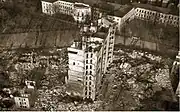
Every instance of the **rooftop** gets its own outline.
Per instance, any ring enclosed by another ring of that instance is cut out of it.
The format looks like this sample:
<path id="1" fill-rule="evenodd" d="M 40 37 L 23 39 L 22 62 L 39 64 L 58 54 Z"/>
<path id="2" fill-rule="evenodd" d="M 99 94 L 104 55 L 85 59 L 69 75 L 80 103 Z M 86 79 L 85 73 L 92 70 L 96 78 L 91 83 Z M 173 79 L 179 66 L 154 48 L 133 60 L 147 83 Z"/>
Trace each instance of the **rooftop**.
<path id="1" fill-rule="evenodd" d="M 58 0 L 41 0 L 43 1 L 52 3 Z"/>
<path id="2" fill-rule="evenodd" d="M 74 5 L 75 7 L 84 8 L 89 8 L 88 5 L 87 5 L 80 3 L 75 3 Z"/>
<path id="3" fill-rule="evenodd" d="M 125 15 L 133 8 L 132 5 L 122 5 L 116 9 L 113 9 L 115 10 L 110 13 L 110 14 L 115 16 L 122 17 Z"/>

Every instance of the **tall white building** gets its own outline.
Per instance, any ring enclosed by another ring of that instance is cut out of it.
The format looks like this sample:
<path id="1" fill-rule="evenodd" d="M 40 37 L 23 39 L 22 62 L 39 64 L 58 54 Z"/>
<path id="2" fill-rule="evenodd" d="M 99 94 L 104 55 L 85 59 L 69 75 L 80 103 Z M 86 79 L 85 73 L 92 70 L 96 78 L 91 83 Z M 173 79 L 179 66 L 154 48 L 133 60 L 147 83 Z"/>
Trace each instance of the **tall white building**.
<path id="1" fill-rule="evenodd" d="M 79 47 L 80 43 L 78 42 L 74 42 L 72 46 L 68 48 L 69 67 L 68 74 L 67 82 L 69 87 L 68 88 L 68 92 L 71 94 L 78 95 L 76 96 L 81 96 L 83 94 L 84 82 L 83 83 L 84 77 L 84 65 L 85 67 L 84 59 L 85 61 L 84 57 L 84 53 L 85 51 L 80 48 L 82 47 Z"/>
<path id="2" fill-rule="evenodd" d="M 70 48 L 68 48 L 69 63 L 68 80 L 67 86 L 68 85 L 74 84 L 72 89 L 72 86 L 69 86 L 70 89 L 72 93 L 81 96 L 85 99 L 86 98 L 90 99 L 95 100 L 96 96 L 96 93 L 101 85 L 101 81 L 103 73 L 106 73 L 110 64 L 112 62 L 114 45 L 114 41 L 116 28 L 116 24 L 110 22 L 108 22 L 112 24 L 106 25 L 104 26 L 99 28 L 98 32 L 92 33 L 94 32 L 88 32 L 89 30 L 83 34 L 81 42 L 77 43 L 76 41 Z M 76 46 L 82 46 L 80 47 L 74 47 Z M 77 72 L 71 72 L 73 71 L 79 71 Z M 77 60 L 81 60 L 82 61 L 77 61 Z"/>

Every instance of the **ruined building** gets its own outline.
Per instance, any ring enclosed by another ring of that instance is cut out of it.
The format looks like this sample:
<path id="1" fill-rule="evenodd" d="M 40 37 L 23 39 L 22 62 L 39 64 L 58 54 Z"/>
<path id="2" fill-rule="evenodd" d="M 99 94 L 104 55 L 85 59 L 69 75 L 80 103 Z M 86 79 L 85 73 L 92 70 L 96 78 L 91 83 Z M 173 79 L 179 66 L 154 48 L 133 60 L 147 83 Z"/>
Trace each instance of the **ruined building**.
<path id="1" fill-rule="evenodd" d="M 174 93 L 179 97 L 180 82 L 179 79 L 180 63 L 180 51 L 179 51 L 177 56 L 176 57 L 175 61 L 173 63 L 170 75 L 171 79 L 171 81 Z"/>
<path id="2" fill-rule="evenodd" d="M 116 24 L 112 22 L 108 22 L 103 24 L 100 24 L 96 32 L 91 32 L 91 30 L 87 30 L 82 33 L 82 40 L 74 42 L 71 47 L 68 48 L 69 66 L 67 82 L 68 87 L 68 91 L 69 93 L 74 95 L 81 96 L 85 99 L 90 99 L 95 100 L 97 91 L 101 86 L 101 81 L 103 74 L 107 72 L 109 66 L 112 62 L 113 56 L 114 43 L 116 27 Z"/>

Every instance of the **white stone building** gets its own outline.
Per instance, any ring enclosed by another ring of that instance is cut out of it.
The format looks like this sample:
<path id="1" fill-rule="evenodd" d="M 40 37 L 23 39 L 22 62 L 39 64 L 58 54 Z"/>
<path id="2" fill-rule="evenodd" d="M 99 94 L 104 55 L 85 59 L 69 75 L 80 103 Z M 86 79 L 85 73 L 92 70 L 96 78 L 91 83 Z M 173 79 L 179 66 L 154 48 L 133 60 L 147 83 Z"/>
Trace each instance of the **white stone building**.
<path id="1" fill-rule="evenodd" d="M 68 92 L 75 95 L 81 96 L 83 93 L 83 87 L 84 71 L 84 50 L 83 50 L 78 47 L 79 43 L 78 42 L 74 42 L 72 46 L 68 48 L 69 66 L 68 75 L 67 82 L 70 87 Z"/>
<path id="2" fill-rule="evenodd" d="M 26 109 L 30 108 L 29 99 L 28 97 L 14 97 L 15 103 L 17 108 L 21 108 Z"/>
<path id="3" fill-rule="evenodd" d="M 159 12 L 154 10 L 150 10 L 143 8 L 136 8 L 135 11 L 135 16 L 136 18 L 145 20 L 154 22 L 167 25 L 171 25 L 177 27 L 179 26 L 179 17 L 175 15 L 163 13 L 164 12 Z"/>
<path id="4" fill-rule="evenodd" d="M 53 2 L 54 4 L 55 0 L 42 0 L 41 2 L 42 8 L 42 12 L 49 15 L 53 15 L 55 12 L 53 8 L 54 7 Z"/>
<path id="5" fill-rule="evenodd" d="M 74 94 L 78 95 L 83 96 L 84 99 L 87 98 L 94 100 L 95 100 L 96 96 L 96 92 L 97 92 L 101 83 L 102 74 L 107 72 L 109 66 L 112 62 L 114 45 L 115 34 L 116 28 L 115 29 L 116 25 L 115 23 L 107 22 L 110 24 L 105 25 L 102 27 L 100 27 L 99 32 L 88 32 L 89 30 L 83 34 L 81 42 L 74 42 L 74 43 L 69 49 L 68 47 L 69 54 L 68 52 L 69 59 L 68 82 L 67 80 L 68 85 L 76 86 L 72 88 L 72 87 L 69 86 L 70 89 L 71 87 L 71 91 L 75 91 Z M 103 28 L 108 29 L 106 30 L 102 30 Z"/>
<path id="6" fill-rule="evenodd" d="M 75 3 L 74 5 L 73 16 L 76 22 L 77 21 L 79 23 L 84 23 L 88 18 L 88 16 L 90 20 L 91 16 L 91 7 L 88 5 L 81 3 Z"/>
<path id="7" fill-rule="evenodd" d="M 60 13 L 62 14 L 69 15 L 73 16 L 74 20 L 78 22 L 79 23 L 83 23 L 89 18 L 90 20 L 91 16 L 91 7 L 89 5 L 82 3 L 78 3 L 73 1 L 61 0 L 43 0 L 41 1 L 42 7 L 42 12 L 49 15 L 52 15 L 56 13 Z"/>
<path id="8" fill-rule="evenodd" d="M 103 44 L 104 39 L 98 37 L 84 36 L 83 39 L 82 38 L 84 45 L 83 43 L 85 50 L 84 48 L 85 52 L 85 67 L 84 72 L 85 70 L 84 74 L 85 78 L 84 79 L 84 86 L 85 86 L 83 90 L 83 97 L 85 98 L 89 98 L 93 100 L 95 99 L 96 91 L 97 87 L 98 73 L 98 63 L 102 63 L 100 62 L 98 62 L 99 52 L 100 49 L 98 49 L 99 46 L 101 48 L 102 43 Z"/>
<path id="9" fill-rule="evenodd" d="M 61 0 L 58 0 L 53 3 L 55 12 L 57 12 L 68 15 L 72 15 L 73 13 L 74 7 L 74 3 Z"/>

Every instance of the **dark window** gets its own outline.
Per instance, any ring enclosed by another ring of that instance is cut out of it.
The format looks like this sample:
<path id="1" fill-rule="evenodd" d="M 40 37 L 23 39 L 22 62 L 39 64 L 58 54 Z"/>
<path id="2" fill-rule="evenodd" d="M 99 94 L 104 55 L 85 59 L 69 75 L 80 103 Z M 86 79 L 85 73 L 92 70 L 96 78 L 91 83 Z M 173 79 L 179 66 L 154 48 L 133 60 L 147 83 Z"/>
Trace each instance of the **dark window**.
<path id="1" fill-rule="evenodd" d="M 91 92 L 89 92 L 90 97 L 91 96 Z"/>
<path id="2" fill-rule="evenodd" d="M 86 71 L 86 76 L 88 73 L 88 71 Z"/>
<path id="3" fill-rule="evenodd" d="M 88 80 L 88 77 L 86 77 L 86 80 Z"/>
<path id="4" fill-rule="evenodd" d="M 91 91 L 91 87 L 89 87 L 89 91 Z"/>
<path id="5" fill-rule="evenodd" d="M 90 75 L 92 75 L 92 71 L 90 71 Z"/>
<path id="6" fill-rule="evenodd" d="M 92 65 L 90 65 L 90 69 L 92 69 Z"/>
<path id="7" fill-rule="evenodd" d="M 88 60 L 86 60 L 86 63 L 88 63 Z"/>
<path id="8" fill-rule="evenodd" d="M 90 75 L 89 80 L 91 80 L 91 76 Z"/>
<path id="9" fill-rule="evenodd" d="M 91 54 L 91 59 L 93 56 L 93 54 Z"/>
<path id="10" fill-rule="evenodd" d="M 86 90 L 85 95 L 87 95 L 87 91 Z"/>
<path id="11" fill-rule="evenodd" d="M 88 66 L 86 66 L 86 69 L 88 69 Z"/>
<path id="12" fill-rule="evenodd" d="M 91 85 L 91 82 L 89 82 L 89 85 Z"/>
<path id="13" fill-rule="evenodd" d="M 75 62 L 73 62 L 73 65 L 75 65 Z"/>
<path id="14" fill-rule="evenodd" d="M 92 64 L 92 60 L 90 60 L 91 65 Z"/>
<path id="15" fill-rule="evenodd" d="M 88 54 L 87 53 L 86 58 L 88 58 Z"/>

